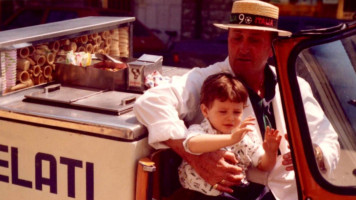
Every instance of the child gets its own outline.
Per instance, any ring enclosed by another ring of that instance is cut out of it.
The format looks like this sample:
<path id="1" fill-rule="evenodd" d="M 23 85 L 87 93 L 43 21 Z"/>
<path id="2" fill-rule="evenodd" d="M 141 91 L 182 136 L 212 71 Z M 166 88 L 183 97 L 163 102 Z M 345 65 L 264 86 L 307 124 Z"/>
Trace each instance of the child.
<path id="1" fill-rule="evenodd" d="M 276 130 L 266 127 L 265 138 L 262 146 L 258 141 L 258 134 L 247 126 L 254 125 L 254 117 L 248 117 L 241 123 L 242 114 L 243 110 L 247 105 L 248 94 L 243 84 L 234 78 L 230 74 L 222 73 L 209 76 L 204 82 L 201 91 L 200 108 L 205 118 L 200 125 L 196 124 L 189 127 L 187 137 L 183 144 L 187 152 L 194 154 L 200 154 L 219 150 L 223 148 L 233 152 L 244 170 L 252 164 L 259 169 L 265 171 L 270 171 L 275 166 L 278 149 L 281 138 Z M 193 190 L 212 196 L 216 196 L 222 193 L 216 189 L 216 185 L 212 186 L 202 179 L 187 162 L 183 161 L 179 168 L 179 177 L 182 187 Z"/>

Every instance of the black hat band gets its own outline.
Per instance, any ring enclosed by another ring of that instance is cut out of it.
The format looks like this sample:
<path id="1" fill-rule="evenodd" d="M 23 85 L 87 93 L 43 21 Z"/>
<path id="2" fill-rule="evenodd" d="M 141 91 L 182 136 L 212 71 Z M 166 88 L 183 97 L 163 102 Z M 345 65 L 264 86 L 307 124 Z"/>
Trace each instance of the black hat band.
<path id="1" fill-rule="evenodd" d="M 261 26 L 275 28 L 277 28 L 278 24 L 278 20 L 273 18 L 262 16 L 249 14 L 239 13 L 232 13 L 230 17 L 230 23 L 233 24 L 239 24 L 248 25 Z"/>

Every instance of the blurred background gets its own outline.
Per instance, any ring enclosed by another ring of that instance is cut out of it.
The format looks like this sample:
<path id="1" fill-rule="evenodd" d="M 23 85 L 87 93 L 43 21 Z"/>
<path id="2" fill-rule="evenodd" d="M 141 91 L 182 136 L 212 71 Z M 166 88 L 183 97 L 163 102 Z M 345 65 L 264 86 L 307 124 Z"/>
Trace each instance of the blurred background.
<path id="1" fill-rule="evenodd" d="M 132 16 L 136 17 L 133 34 L 133 47 L 134 57 L 138 57 L 144 53 L 164 56 L 164 65 L 187 67 L 203 67 L 226 58 L 227 54 L 227 32 L 215 27 L 212 23 L 223 23 L 228 22 L 233 0 L 74 0 L 0 0 L 0 31 L 27 26 L 87 16 Z M 264 0 L 280 7 L 280 13 L 279 28 L 296 33 L 301 30 L 334 26 L 344 21 L 355 20 L 356 0 Z"/>

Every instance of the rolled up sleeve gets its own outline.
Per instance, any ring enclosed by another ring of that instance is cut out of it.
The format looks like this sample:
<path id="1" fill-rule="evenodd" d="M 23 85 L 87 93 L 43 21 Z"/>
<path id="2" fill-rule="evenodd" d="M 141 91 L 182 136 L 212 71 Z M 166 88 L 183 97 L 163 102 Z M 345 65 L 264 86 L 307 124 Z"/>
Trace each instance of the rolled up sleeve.
<path id="1" fill-rule="evenodd" d="M 304 105 L 304 108 L 306 112 L 306 116 L 308 123 L 309 130 L 311 135 L 312 142 L 318 145 L 321 149 L 323 153 L 324 159 L 324 163 L 329 176 L 336 167 L 338 163 L 340 155 L 340 146 L 338 140 L 338 135 L 334 129 L 332 125 L 324 113 L 322 109 L 312 94 L 312 91 L 308 83 L 302 79 L 298 79 L 299 83 L 302 94 L 303 101 Z"/>
<path id="2" fill-rule="evenodd" d="M 191 70 L 183 76 L 172 77 L 171 82 L 157 86 L 148 90 L 136 100 L 134 107 L 134 112 L 139 122 L 146 126 L 149 132 L 148 141 L 151 146 L 155 148 L 169 148 L 162 142 L 171 139 L 181 139 L 186 137 L 187 131 L 187 126 L 190 122 L 199 123 L 198 121 L 193 121 L 199 118 L 202 120 L 199 104 L 200 96 L 200 89 L 205 78 L 212 74 L 223 72 L 232 73 L 230 66 L 228 64 L 228 58 L 224 61 L 205 68 L 195 68 Z"/>
<path id="3" fill-rule="evenodd" d="M 228 64 L 228 57 L 225 61 L 212 65 L 206 68 L 194 68 L 184 75 L 177 77 L 172 77 L 171 82 L 157 86 L 148 90 L 136 100 L 133 110 L 139 122 L 140 122 L 147 127 L 149 133 L 148 140 L 150 145 L 155 148 L 169 148 L 162 142 L 171 139 L 182 139 L 186 137 L 187 132 L 187 128 L 186 124 L 193 121 L 196 123 L 197 115 L 202 115 L 199 108 L 200 92 L 201 86 L 206 77 L 212 74 L 223 72 L 232 73 L 230 66 Z"/>
<path id="4" fill-rule="evenodd" d="M 179 115 L 183 116 L 185 115 L 183 113 L 179 114 L 178 108 L 181 103 L 182 99 L 178 96 L 177 97 L 169 86 L 163 86 L 158 88 L 153 88 L 149 90 L 137 100 L 134 106 L 134 112 L 138 120 L 147 127 L 149 133 L 148 137 L 148 141 L 151 146 L 157 149 L 164 148 L 169 148 L 162 142 L 171 139 L 184 139 L 187 129 L 183 120 L 179 118 Z"/>

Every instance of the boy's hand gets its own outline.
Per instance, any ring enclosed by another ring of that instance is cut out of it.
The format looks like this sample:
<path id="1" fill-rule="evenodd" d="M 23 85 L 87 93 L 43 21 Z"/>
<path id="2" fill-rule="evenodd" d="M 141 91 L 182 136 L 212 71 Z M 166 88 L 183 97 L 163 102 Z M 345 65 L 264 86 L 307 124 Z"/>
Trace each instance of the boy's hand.
<path id="1" fill-rule="evenodd" d="M 282 137 L 279 135 L 278 134 L 278 130 L 272 129 L 268 126 L 266 128 L 265 134 L 265 138 L 263 143 L 263 147 L 266 153 L 274 154 L 278 152 L 280 142 Z"/>
<path id="2" fill-rule="evenodd" d="M 254 125 L 255 118 L 253 117 L 247 117 L 246 119 L 242 121 L 240 125 L 232 130 L 231 133 L 231 139 L 237 143 L 238 142 L 242 140 L 242 139 L 245 135 L 247 133 L 250 131 L 252 131 L 252 129 L 246 127 L 249 125 Z"/>
<path id="3" fill-rule="evenodd" d="M 240 123 L 239 128 L 245 128 L 249 125 L 254 125 L 255 118 L 251 116 L 250 116 L 246 118 Z"/>

